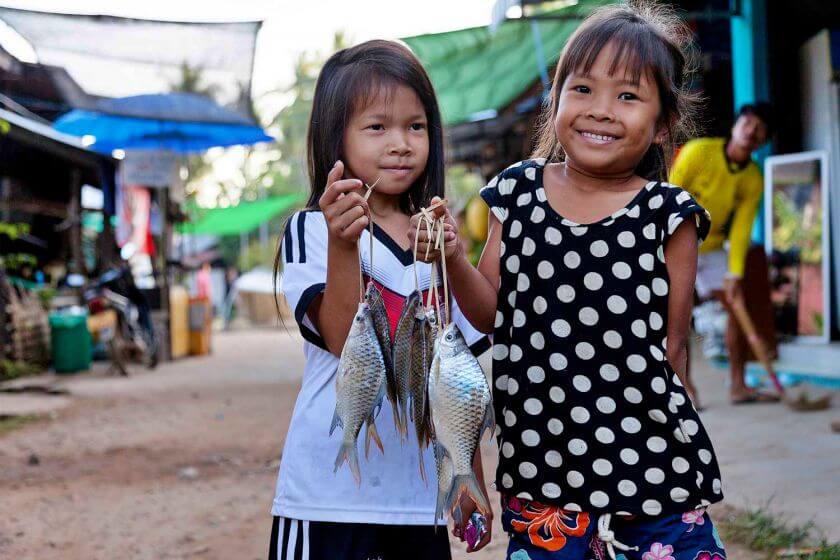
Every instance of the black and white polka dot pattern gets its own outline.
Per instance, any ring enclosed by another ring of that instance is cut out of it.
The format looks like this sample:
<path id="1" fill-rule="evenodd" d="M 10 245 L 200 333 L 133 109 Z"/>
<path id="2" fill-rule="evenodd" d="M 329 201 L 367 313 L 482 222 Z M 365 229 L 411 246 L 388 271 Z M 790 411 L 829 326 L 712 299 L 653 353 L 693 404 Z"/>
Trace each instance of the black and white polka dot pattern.
<path id="1" fill-rule="evenodd" d="M 722 499 L 719 470 L 709 438 L 665 354 L 669 287 L 663 247 L 685 218 L 694 220 L 701 240 L 709 230 L 709 215 L 683 190 L 665 183 L 649 183 L 626 207 L 596 223 L 580 225 L 558 215 L 547 202 L 542 177 L 545 160 L 530 160 L 511 166 L 482 189 L 481 194 L 503 226 L 500 286 L 493 345 L 494 400 L 499 426 L 500 459 L 496 480 L 501 493 L 561 506 L 569 510 L 656 515 L 681 512 Z"/>

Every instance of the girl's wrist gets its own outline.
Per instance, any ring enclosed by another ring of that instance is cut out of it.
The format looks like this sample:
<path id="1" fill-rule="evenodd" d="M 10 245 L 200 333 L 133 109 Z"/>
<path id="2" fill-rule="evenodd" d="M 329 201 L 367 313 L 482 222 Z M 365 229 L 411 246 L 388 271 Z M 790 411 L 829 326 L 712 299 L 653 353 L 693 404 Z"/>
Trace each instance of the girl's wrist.
<path id="1" fill-rule="evenodd" d="M 456 247 L 451 256 L 447 257 L 449 267 L 451 271 L 461 270 L 465 266 L 469 267 L 471 264 L 467 256 L 467 253 L 464 249 L 463 244 L 459 242 Z"/>
<path id="2" fill-rule="evenodd" d="M 328 236 L 328 249 L 338 251 L 342 253 L 353 253 L 357 252 L 358 242 L 356 241 L 349 241 L 338 236 L 330 234 Z"/>

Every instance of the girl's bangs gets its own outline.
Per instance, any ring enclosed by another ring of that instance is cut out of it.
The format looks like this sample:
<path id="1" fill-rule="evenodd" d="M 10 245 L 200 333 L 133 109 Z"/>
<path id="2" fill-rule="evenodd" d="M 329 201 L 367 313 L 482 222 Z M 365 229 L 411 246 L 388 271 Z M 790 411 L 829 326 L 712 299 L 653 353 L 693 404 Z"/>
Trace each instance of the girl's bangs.
<path id="1" fill-rule="evenodd" d="M 625 79 L 637 85 L 639 84 L 643 75 L 655 78 L 655 68 L 667 68 L 670 63 L 668 53 L 663 52 L 659 41 L 648 31 L 640 26 L 626 25 L 605 26 L 589 30 L 576 38 L 575 44 L 571 45 L 566 60 L 578 62 L 567 69 L 567 76 L 572 73 L 589 75 L 599 55 L 606 49 L 612 47 L 615 51 L 608 70 L 609 77 L 613 77 L 621 71 Z"/>
<path id="2" fill-rule="evenodd" d="M 353 113 L 363 111 L 379 100 L 383 100 L 385 104 L 389 104 L 397 87 L 404 85 L 411 87 L 407 84 L 403 84 L 395 77 L 376 70 L 374 67 L 369 67 L 367 72 L 355 72 L 351 75 L 347 91 L 350 109 Z M 352 115 L 347 115 L 348 119 Z"/>

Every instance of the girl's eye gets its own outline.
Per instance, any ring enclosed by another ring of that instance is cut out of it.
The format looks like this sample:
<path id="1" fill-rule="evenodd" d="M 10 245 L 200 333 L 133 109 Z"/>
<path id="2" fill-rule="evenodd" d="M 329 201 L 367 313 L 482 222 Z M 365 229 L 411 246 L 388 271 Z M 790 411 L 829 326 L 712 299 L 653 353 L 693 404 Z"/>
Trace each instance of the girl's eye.
<path id="1" fill-rule="evenodd" d="M 411 130 L 417 131 L 426 129 L 426 126 L 424 123 L 414 123 L 410 126 Z"/>
<path id="2" fill-rule="evenodd" d="M 368 126 L 368 128 L 375 131 L 379 131 L 384 130 L 384 126 L 381 124 L 380 124 L 376 123 L 378 124 L 373 124 Z"/>
<path id="3" fill-rule="evenodd" d="M 635 94 L 628 92 L 622 92 L 618 97 L 619 100 L 625 101 L 629 101 L 638 99 L 638 98 Z"/>
<path id="4" fill-rule="evenodd" d="M 581 85 L 573 86 L 573 90 L 579 93 L 586 94 L 590 93 L 591 91 L 589 87 Z"/>

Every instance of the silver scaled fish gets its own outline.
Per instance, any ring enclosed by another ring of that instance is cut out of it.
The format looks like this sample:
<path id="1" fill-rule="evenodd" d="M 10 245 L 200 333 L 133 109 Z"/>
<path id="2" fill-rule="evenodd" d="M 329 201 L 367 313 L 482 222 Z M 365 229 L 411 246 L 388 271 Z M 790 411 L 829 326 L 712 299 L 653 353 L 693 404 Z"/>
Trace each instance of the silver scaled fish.
<path id="1" fill-rule="evenodd" d="M 341 353 L 336 380 L 336 406 L 330 429 L 331 436 L 337 426 L 343 427 L 343 439 L 335 463 L 335 472 L 346 460 L 358 485 L 362 482 L 358 459 L 357 440 L 362 425 L 366 424 L 365 455 L 368 455 L 371 438 L 382 451 L 383 447 L 376 429 L 374 421 L 382 404 L 385 391 L 385 361 L 374 330 L 372 313 L 367 301 L 360 303 Z"/>
<path id="2" fill-rule="evenodd" d="M 414 318 L 415 324 L 411 340 L 411 367 L 409 375 L 409 404 L 418 444 L 420 461 L 419 465 L 421 478 L 425 483 L 426 479 L 425 467 L 423 459 L 423 452 L 431 440 L 430 416 L 428 402 L 428 376 L 431 363 L 433 338 L 432 327 L 435 320 L 433 313 L 430 319 L 421 303 L 417 308 Z"/>
<path id="3" fill-rule="evenodd" d="M 399 406 L 399 417 L 396 421 L 398 430 L 404 440 L 407 436 L 408 430 L 410 386 L 412 371 L 412 360 L 415 349 L 415 331 L 418 325 L 415 319 L 418 313 L 422 313 L 421 295 L 418 291 L 414 291 L 405 299 L 397 325 L 394 337 L 393 353 L 394 375 L 396 386 L 396 394 Z"/>
<path id="4" fill-rule="evenodd" d="M 435 343 L 428 390 L 435 441 L 444 455 L 452 461 L 453 478 L 442 498 L 438 500 L 437 513 L 439 518 L 442 506 L 452 513 L 462 494 L 466 492 L 483 515 L 490 515 L 490 506 L 473 470 L 473 460 L 485 429 L 493 430 L 494 420 L 490 387 L 478 361 L 469 349 L 459 329 L 453 322 L 445 327 Z"/>
<path id="5" fill-rule="evenodd" d="M 397 390 L 397 385 L 394 374 L 393 351 L 390 324 L 384 301 L 380 292 L 373 282 L 369 282 L 365 295 L 365 299 L 370 306 L 375 332 L 384 360 L 386 376 L 386 390 L 393 409 L 394 421 L 399 429 L 400 423 Z"/>

